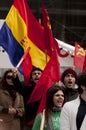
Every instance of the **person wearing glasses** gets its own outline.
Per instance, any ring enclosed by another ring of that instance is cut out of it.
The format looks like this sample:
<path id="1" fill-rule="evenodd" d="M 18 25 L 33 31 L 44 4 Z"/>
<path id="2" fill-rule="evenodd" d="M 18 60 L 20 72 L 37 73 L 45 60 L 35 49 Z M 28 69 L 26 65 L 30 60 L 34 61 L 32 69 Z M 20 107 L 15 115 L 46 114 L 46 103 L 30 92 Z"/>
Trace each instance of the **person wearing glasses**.
<path id="1" fill-rule="evenodd" d="M 17 92 L 16 92 L 12 79 L 12 70 L 8 70 L 4 73 L 0 86 L 0 129 L 3 130 L 21 130 L 20 119 L 23 116 L 24 112 L 24 105 L 23 96 L 21 95 Z"/>

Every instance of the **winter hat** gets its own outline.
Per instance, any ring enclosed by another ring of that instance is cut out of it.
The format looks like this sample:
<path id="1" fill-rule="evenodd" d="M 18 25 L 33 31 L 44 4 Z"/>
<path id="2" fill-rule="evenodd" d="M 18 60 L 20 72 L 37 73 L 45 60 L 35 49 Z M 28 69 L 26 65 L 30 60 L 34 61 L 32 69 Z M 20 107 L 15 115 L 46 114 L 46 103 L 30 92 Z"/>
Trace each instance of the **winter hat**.
<path id="1" fill-rule="evenodd" d="M 68 73 L 73 74 L 77 82 L 77 73 L 71 68 L 69 68 L 67 69 L 63 72 L 61 77 L 61 81 L 64 83 L 64 78 Z"/>

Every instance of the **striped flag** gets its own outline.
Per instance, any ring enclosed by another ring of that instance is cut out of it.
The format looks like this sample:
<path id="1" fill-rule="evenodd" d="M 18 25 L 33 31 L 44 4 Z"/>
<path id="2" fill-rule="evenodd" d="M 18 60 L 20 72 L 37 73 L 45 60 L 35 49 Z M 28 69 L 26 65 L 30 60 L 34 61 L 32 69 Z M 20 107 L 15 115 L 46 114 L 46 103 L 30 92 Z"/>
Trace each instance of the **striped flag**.
<path id="1" fill-rule="evenodd" d="M 29 53 L 31 57 L 32 63 L 33 66 L 38 67 L 43 70 L 46 64 L 45 48 L 44 43 L 44 29 L 43 27 L 37 20 L 34 16 L 29 7 L 26 0 L 14 0 L 14 2 L 10 9 L 8 14 L 2 27 L 0 31 L 0 44 L 6 51 L 7 52 L 11 62 L 14 65 L 12 66 L 16 66 L 19 61 L 26 50 L 29 46 L 31 48 Z M 51 56 L 48 56 L 48 61 L 50 57 Z"/>

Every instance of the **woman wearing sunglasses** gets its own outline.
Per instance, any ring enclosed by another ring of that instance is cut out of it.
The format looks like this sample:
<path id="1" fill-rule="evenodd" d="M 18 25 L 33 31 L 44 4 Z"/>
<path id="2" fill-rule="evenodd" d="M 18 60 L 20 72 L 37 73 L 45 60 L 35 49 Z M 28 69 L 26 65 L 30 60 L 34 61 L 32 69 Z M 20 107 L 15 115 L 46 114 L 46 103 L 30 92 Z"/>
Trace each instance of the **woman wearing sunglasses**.
<path id="1" fill-rule="evenodd" d="M 17 92 L 16 91 L 14 85 L 12 81 L 12 70 L 7 70 L 4 74 L 3 79 L 2 77 L 2 81 L 0 85 L 0 130 L 21 130 L 20 125 L 20 118 L 23 116 L 24 112 L 24 104 L 23 97 Z"/>

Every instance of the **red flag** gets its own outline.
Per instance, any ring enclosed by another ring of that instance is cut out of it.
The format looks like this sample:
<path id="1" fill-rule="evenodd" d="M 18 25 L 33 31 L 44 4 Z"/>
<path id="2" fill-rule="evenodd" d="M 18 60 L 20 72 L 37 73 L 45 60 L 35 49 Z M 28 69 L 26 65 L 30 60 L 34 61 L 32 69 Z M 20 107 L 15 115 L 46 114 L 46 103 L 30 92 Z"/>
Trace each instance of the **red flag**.
<path id="1" fill-rule="evenodd" d="M 56 42 L 53 36 L 51 28 L 50 22 L 47 11 L 45 8 L 44 4 L 42 7 L 43 16 L 44 24 L 44 32 L 45 44 L 46 42 L 45 47 L 46 49 L 51 56 L 51 57 L 45 68 L 43 73 L 38 82 L 28 102 L 29 103 L 39 101 L 41 99 L 40 105 L 38 111 L 39 112 L 45 108 L 46 100 L 46 92 L 49 87 L 51 87 L 52 83 L 56 81 L 59 81 L 60 79 L 60 66 L 59 64 L 57 52 L 55 48 L 56 48 Z"/>
<path id="2" fill-rule="evenodd" d="M 86 53 L 85 51 L 85 56 L 83 66 L 82 71 L 85 72 L 86 72 Z"/>
<path id="3" fill-rule="evenodd" d="M 47 10 L 44 4 L 42 4 L 42 9 L 43 19 L 44 29 L 44 33 L 45 47 L 50 56 L 52 53 L 52 49 L 56 46 L 57 48 L 57 42 L 55 42 L 55 39 L 54 39 L 52 31 L 50 22 L 50 18 L 49 18 Z"/>
<path id="4" fill-rule="evenodd" d="M 41 101 L 38 112 L 39 112 L 45 108 L 46 100 L 46 95 L 45 97 L 47 89 L 50 87 L 51 87 L 52 83 L 56 81 L 59 81 L 60 79 L 60 65 L 58 59 L 58 55 L 56 50 L 55 49 L 52 53 L 52 56 L 50 60 L 47 64 L 45 68 L 43 73 L 42 74 L 42 75 L 39 80 L 35 88 L 34 89 L 34 90 L 28 102 L 28 103 L 33 102 L 35 102 L 41 99 Z"/>
<path id="5" fill-rule="evenodd" d="M 24 77 L 24 81 L 25 85 L 28 85 L 29 83 L 30 74 L 32 70 L 32 65 L 31 58 L 29 54 L 30 48 L 28 48 L 24 54 L 22 58 L 24 59 L 22 63 L 22 69 Z"/>
<path id="6" fill-rule="evenodd" d="M 85 56 L 85 50 L 77 43 L 75 44 L 75 48 L 74 61 L 74 65 L 78 68 L 82 69 L 83 67 L 84 60 Z"/>

